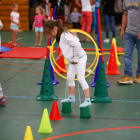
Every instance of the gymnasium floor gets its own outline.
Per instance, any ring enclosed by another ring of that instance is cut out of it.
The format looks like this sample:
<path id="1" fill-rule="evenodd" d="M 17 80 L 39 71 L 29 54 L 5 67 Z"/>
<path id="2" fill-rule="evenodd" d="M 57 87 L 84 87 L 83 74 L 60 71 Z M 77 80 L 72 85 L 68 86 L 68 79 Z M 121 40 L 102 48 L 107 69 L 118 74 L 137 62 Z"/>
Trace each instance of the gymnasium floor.
<path id="1" fill-rule="evenodd" d="M 69 140 L 94 140 L 138 140 L 140 136 L 140 91 L 139 84 L 127 85 L 119 85 L 115 82 L 123 76 L 124 62 L 123 56 L 119 56 L 119 60 L 122 65 L 117 67 L 122 74 L 118 76 L 114 75 L 107 75 L 107 80 L 111 86 L 108 89 L 108 93 L 112 100 L 112 103 L 93 103 L 90 107 L 91 119 L 79 118 L 80 112 L 79 105 L 80 103 L 78 95 L 77 84 L 76 85 L 76 102 L 72 104 L 72 114 L 67 114 L 61 113 L 62 105 L 60 102 L 60 99 L 66 97 L 64 96 L 66 81 L 57 75 L 55 73 L 55 79 L 61 83 L 58 85 L 54 86 L 54 91 L 59 99 L 57 103 L 60 111 L 60 115 L 66 117 L 58 122 L 50 121 L 53 129 L 53 134 L 42 134 L 38 133 L 38 128 L 39 128 L 44 108 L 47 108 L 49 113 L 50 113 L 53 101 L 36 101 L 36 97 L 40 94 L 40 86 L 36 84 L 42 79 L 43 70 L 45 59 L 38 60 L 20 59 L 0 59 L 0 83 L 2 83 L 4 96 L 6 97 L 6 105 L 0 106 L 0 140 L 23 140 L 25 132 L 26 126 L 31 126 L 34 140 L 39 140 L 48 138 L 52 139 Z M 34 38 L 34 32 L 28 31 L 30 32 L 19 32 L 17 39 L 21 46 L 26 46 L 30 47 L 35 43 Z M 0 33 L 2 36 L 2 42 L 11 42 L 11 32 L 5 32 L 1 31 Z M 136 49 L 134 46 L 133 63 L 133 68 L 134 74 L 133 78 L 135 78 L 135 73 L 137 66 L 137 56 Z M 123 40 L 119 38 L 119 33 L 117 33 L 117 46 L 121 47 L 125 46 Z M 93 43 L 82 43 L 84 48 L 93 48 Z M 93 55 L 88 55 L 88 64 L 91 64 L 93 61 Z M 103 43 L 103 48 L 106 49 L 111 48 L 111 43 L 107 44 Z M 94 79 L 93 75 L 86 79 L 90 85 Z M 104 55 L 105 64 L 108 60 L 109 55 Z M 81 95 L 81 99 L 84 100 L 84 94 L 80 88 Z M 90 88 L 91 97 L 94 93 L 94 88 Z M 105 39 L 105 34 L 106 33 L 102 32 L 102 38 Z M 46 47 L 45 42 L 43 41 L 41 46 Z M 54 138 L 49 137 L 59 136 Z M 111 38 L 111 32 L 110 35 Z"/>

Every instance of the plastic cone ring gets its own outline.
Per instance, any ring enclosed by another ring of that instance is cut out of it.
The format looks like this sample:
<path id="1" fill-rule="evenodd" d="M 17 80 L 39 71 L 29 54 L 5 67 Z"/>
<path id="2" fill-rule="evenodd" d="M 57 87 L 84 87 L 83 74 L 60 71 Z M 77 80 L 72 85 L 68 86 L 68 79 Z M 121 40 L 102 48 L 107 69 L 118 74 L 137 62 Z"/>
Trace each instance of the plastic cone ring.
<path id="1" fill-rule="evenodd" d="M 95 46 L 96 54 L 95 58 L 93 62 L 89 68 L 85 70 L 88 71 L 94 64 L 93 70 L 91 70 L 91 72 L 85 76 L 85 78 L 89 76 L 96 68 L 99 60 L 99 55 L 100 55 L 98 47 L 96 43 L 92 37 L 87 33 L 81 30 L 76 29 L 72 29 L 68 31 L 81 33 L 87 36 L 91 39 Z M 61 68 L 56 62 L 53 55 L 53 47 L 56 41 L 55 39 L 54 42 L 53 41 L 52 46 L 48 46 L 48 47 L 50 50 L 50 61 L 53 68 L 59 76 L 60 76 L 65 79 L 67 79 L 67 77 L 59 73 L 55 68 L 52 61 L 52 58 L 55 64 L 56 64 L 58 68 L 65 72 L 67 72 L 67 71 Z M 77 80 L 76 78 L 75 80 Z"/>

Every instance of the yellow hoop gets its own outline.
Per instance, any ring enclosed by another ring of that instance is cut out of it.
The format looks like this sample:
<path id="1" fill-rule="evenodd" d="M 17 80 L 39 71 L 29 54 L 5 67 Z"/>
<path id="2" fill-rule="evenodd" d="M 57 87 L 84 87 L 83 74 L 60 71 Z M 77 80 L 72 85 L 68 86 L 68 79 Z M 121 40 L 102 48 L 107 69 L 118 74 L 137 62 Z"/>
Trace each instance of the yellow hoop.
<path id="1" fill-rule="evenodd" d="M 95 64 L 94 68 L 93 69 L 90 73 L 85 76 L 85 78 L 89 76 L 95 69 L 98 63 L 99 59 L 99 55 L 101 55 L 99 52 L 98 46 L 97 45 L 93 38 L 87 33 L 81 30 L 73 29 L 72 29 L 68 31 L 74 32 L 78 32 L 84 34 L 90 38 L 93 42 L 95 46 L 96 50 L 96 55 L 94 60 L 90 67 L 87 69 L 85 70 L 87 71 Z M 53 47 L 56 41 L 55 39 L 54 42 L 53 41 L 52 46 L 49 46 L 50 52 L 50 61 L 53 68 L 59 76 L 60 76 L 65 79 L 66 79 L 68 78 L 64 76 L 57 71 L 54 66 L 52 62 L 52 57 L 54 62 L 58 68 L 65 72 L 67 72 L 67 71 L 61 68 L 56 62 L 53 55 Z M 75 80 L 77 80 L 76 78 Z"/>

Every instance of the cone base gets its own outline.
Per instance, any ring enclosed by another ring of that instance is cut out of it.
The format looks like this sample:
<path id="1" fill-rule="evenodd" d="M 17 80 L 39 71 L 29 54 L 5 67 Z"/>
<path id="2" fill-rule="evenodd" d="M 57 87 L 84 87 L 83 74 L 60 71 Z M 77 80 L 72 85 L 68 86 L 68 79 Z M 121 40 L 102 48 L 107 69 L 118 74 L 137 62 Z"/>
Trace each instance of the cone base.
<path id="1" fill-rule="evenodd" d="M 39 94 L 37 97 L 37 101 L 51 101 L 58 100 L 57 96 L 53 94 L 54 95 L 45 95 Z"/>
<path id="2" fill-rule="evenodd" d="M 59 82 L 55 80 L 52 80 L 53 86 L 59 84 Z"/>
<path id="3" fill-rule="evenodd" d="M 100 97 L 95 96 L 91 97 L 91 102 L 94 103 L 111 103 L 112 101 L 110 97 Z"/>
<path id="4" fill-rule="evenodd" d="M 91 87 L 96 87 L 96 82 L 93 82 L 91 85 Z M 107 81 L 107 87 L 109 87 L 109 83 Z"/>
<path id="5" fill-rule="evenodd" d="M 71 107 L 71 102 L 65 102 L 63 103 L 62 104 L 62 108 L 61 112 L 64 113 L 71 113 L 72 112 Z"/>
<path id="6" fill-rule="evenodd" d="M 53 129 L 49 129 L 51 130 L 42 130 L 44 131 L 38 130 L 38 133 L 52 133 L 53 131 Z"/>
<path id="7" fill-rule="evenodd" d="M 56 68 L 56 70 L 60 73 L 68 73 L 61 70 Z M 55 71 L 54 69 L 54 73 L 57 73 Z M 67 72 L 67 69 L 63 69 L 66 70 Z"/>
<path id="8" fill-rule="evenodd" d="M 90 118 L 91 117 L 90 113 L 89 106 L 81 108 L 80 109 L 80 118 Z"/>
<path id="9" fill-rule="evenodd" d="M 40 85 L 42 84 L 42 79 L 41 81 L 36 84 Z"/>
<path id="10" fill-rule="evenodd" d="M 59 118 L 55 119 L 57 118 L 50 118 L 50 120 L 58 121 L 64 118 L 65 117 L 61 117 Z"/>
<path id="11" fill-rule="evenodd" d="M 106 70 L 105 74 L 106 73 L 108 75 L 120 75 L 120 72 L 118 70 L 114 71 Z"/>

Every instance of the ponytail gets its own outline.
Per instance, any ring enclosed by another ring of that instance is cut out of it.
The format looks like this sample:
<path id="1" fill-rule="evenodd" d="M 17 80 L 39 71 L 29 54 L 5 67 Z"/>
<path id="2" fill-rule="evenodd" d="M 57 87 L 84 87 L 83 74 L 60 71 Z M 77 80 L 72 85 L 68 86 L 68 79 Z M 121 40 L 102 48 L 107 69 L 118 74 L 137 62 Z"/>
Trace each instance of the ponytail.
<path id="1" fill-rule="evenodd" d="M 62 24 L 62 20 L 60 19 L 56 20 L 50 20 L 45 23 L 44 28 L 44 37 L 46 37 L 48 33 L 49 34 L 50 34 L 52 30 L 53 30 L 55 26 L 58 27 L 56 38 L 56 42 L 59 43 L 61 34 L 64 32 L 65 32 L 65 31 Z"/>

